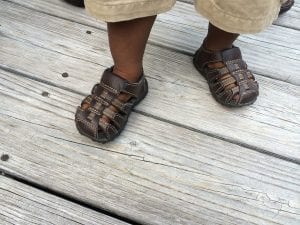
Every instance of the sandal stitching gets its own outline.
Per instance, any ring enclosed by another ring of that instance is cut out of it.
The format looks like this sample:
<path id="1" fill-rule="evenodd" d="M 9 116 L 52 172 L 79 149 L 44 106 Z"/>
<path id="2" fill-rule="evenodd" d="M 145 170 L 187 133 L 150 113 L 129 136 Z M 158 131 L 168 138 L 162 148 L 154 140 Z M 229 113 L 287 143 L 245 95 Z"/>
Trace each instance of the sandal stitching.
<path id="1" fill-rule="evenodd" d="M 76 117 L 75 121 L 80 122 L 90 130 L 86 133 L 82 127 L 78 124 L 78 129 L 85 135 L 90 137 L 89 133 L 92 133 L 93 137 L 93 140 L 97 140 L 101 142 L 112 140 L 124 127 L 131 109 L 132 109 L 133 105 L 139 102 L 138 95 L 146 92 L 141 88 L 147 88 L 147 85 L 143 87 L 146 83 L 145 78 L 141 78 L 138 83 L 132 83 L 128 84 L 125 82 L 120 84 L 122 87 L 121 92 L 109 86 L 102 82 L 95 84 L 92 90 L 93 96 L 88 96 L 82 101 L 82 105 L 85 104 L 89 104 L 88 108 L 84 110 L 83 108 L 79 107 L 80 112 L 86 112 L 87 110 L 90 112 L 88 116 L 83 114 L 81 115 L 84 119 Z M 129 95 L 135 95 L 130 99 L 125 104 L 115 97 L 122 92 L 126 92 L 126 88 Z M 120 112 L 125 113 L 125 117 L 121 116 L 119 113 L 107 108 L 111 105 L 116 107 Z M 110 120 L 110 122 L 107 122 L 101 118 L 95 118 L 95 116 L 100 116 L 105 114 Z M 100 132 L 101 133 L 106 136 L 105 140 L 99 137 Z M 98 90 L 100 86 L 105 89 L 104 91 Z M 87 119 L 90 119 L 91 122 L 88 122 Z M 95 126 L 95 120 L 98 121 Z M 99 95 L 95 94 L 100 91 Z M 140 97 L 144 99 L 144 96 Z"/>

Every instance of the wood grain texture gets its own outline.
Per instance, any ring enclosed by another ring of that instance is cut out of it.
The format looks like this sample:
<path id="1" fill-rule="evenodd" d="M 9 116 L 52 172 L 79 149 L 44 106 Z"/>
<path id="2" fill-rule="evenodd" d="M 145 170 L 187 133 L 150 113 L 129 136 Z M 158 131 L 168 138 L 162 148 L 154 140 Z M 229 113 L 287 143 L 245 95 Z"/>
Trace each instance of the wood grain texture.
<path id="1" fill-rule="evenodd" d="M 279 17 L 274 23 L 274 24 L 294 29 L 299 31 L 300 29 L 300 0 L 295 0 L 295 3 L 293 7 L 287 12 L 279 16 Z M 287 40 L 289 40 L 288 38 Z"/>
<path id="2" fill-rule="evenodd" d="M 141 112 L 205 133 L 261 151 L 272 153 L 296 160 L 300 160 L 300 97 L 300 91 L 298 86 L 257 75 L 261 91 L 259 100 L 253 106 L 240 109 L 231 109 L 225 108 L 216 103 L 211 96 L 205 81 L 192 66 L 190 56 L 155 46 L 149 45 L 145 59 L 145 70 L 150 83 L 150 92 L 148 97 L 137 109 Z M 12 68 L 34 79 L 77 92 L 87 94 L 100 75 L 102 70 L 112 64 L 106 38 L 106 33 L 100 30 L 50 16 L 5 2 L 1 1 L 1 17 L 2 24 L 0 40 L 1 52 L 0 64 L 7 69 Z M 71 75 L 66 79 L 60 75 L 65 71 Z M 92 35 L 85 34 L 87 29 L 92 30 Z"/>
<path id="3" fill-rule="evenodd" d="M 300 64 L 300 31 L 279 26 L 273 25 L 261 33 L 254 35 L 242 35 L 236 43 L 237 46 L 241 47 L 244 57 L 253 71 L 268 77 L 288 82 L 293 84 L 300 85 L 300 69 L 298 65 Z M 178 2 L 172 11 L 159 15 L 150 38 L 150 43 L 165 47 L 191 55 L 198 49 L 207 32 L 207 20 L 197 14 L 193 5 L 181 2 Z M 106 29 L 105 23 L 98 22 L 94 19 L 87 16 L 84 10 L 76 7 L 72 7 L 60 0 L 47 0 L 43 1 L 35 0 L 10 0 L 25 6 L 56 16 L 104 30 Z M 287 14 L 280 20 L 290 24 L 299 24 L 299 13 L 297 13 L 297 6 Z M 297 16 L 287 16 L 295 13 Z M 297 0 L 297 5 L 299 4 L 299 0 Z"/>
<path id="4" fill-rule="evenodd" d="M 0 71 L 0 154 L 9 154 L 10 158 L 5 162 L 0 160 L 0 168 L 5 171 L 54 190 L 104 209 L 145 224 L 242 224 L 281 224 L 297 225 L 300 219 L 300 166 L 281 160 L 217 139 L 134 113 L 130 117 L 128 126 L 115 142 L 104 145 L 95 143 L 77 133 L 73 122 L 75 106 L 83 96 L 6 72 Z M 41 96 L 43 92 L 49 93 L 48 97 Z"/>
<path id="5" fill-rule="evenodd" d="M 11 224 L 26 225 L 38 224 L 43 225 L 57 224 L 62 225 L 76 225 L 80 224 L 93 225 L 124 225 L 128 224 L 105 215 L 88 209 L 44 192 L 18 182 L 0 175 L 0 220 L 1 225 Z"/>

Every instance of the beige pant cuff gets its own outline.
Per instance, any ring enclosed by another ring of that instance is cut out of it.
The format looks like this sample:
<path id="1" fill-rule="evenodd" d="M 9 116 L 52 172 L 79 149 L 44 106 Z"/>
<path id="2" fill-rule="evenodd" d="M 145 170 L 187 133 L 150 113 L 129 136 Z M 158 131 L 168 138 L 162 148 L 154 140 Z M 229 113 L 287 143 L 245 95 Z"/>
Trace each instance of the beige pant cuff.
<path id="1" fill-rule="evenodd" d="M 131 3 L 123 4 L 113 5 L 102 3 L 98 3 L 94 0 L 85 0 L 85 4 L 87 12 L 92 16 L 98 18 L 96 19 L 102 20 L 108 22 L 117 22 L 130 20 L 155 15 L 169 11 L 174 5 L 176 1 L 174 0 L 161 0 L 143 1 Z"/>
<path id="2" fill-rule="evenodd" d="M 270 10 L 268 15 L 264 15 L 260 18 L 256 19 L 245 19 L 241 17 L 237 17 L 233 16 L 217 7 L 212 1 L 196 1 L 195 9 L 203 16 L 207 18 L 213 25 L 225 31 L 232 33 L 244 34 L 251 33 L 256 33 L 260 32 L 273 23 L 273 22 L 278 16 L 281 5 L 280 1 L 278 1 L 278 4 L 274 4 L 274 7 Z"/>

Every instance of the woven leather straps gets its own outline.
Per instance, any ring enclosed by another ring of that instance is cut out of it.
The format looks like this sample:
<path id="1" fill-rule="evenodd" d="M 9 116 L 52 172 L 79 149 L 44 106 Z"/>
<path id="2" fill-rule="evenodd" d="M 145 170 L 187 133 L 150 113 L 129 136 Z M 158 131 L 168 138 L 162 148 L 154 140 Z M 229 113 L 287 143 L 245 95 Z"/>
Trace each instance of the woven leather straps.
<path id="1" fill-rule="evenodd" d="M 112 140 L 120 134 L 126 124 L 129 115 L 133 107 L 141 101 L 146 95 L 148 90 L 148 86 L 144 74 L 140 78 L 138 82 L 130 83 L 113 73 L 111 67 L 103 72 L 101 81 L 94 86 L 90 95 L 83 100 L 75 115 L 75 120 L 76 126 L 80 133 L 91 138 L 92 140 L 104 143 Z M 122 92 L 129 96 L 129 101 L 125 102 L 120 101 L 118 97 Z M 109 119 L 109 123 L 108 121 L 101 119 L 104 115 Z M 113 106 L 116 110 L 112 110 L 109 106 Z M 90 106 L 86 108 L 82 106 L 86 105 Z"/>
<path id="2" fill-rule="evenodd" d="M 258 95 L 258 84 L 255 80 L 254 76 L 247 68 L 247 64 L 243 61 L 241 53 L 239 48 L 235 47 L 222 51 L 214 52 L 207 50 L 203 46 L 194 54 L 194 65 L 198 70 L 207 80 L 211 91 L 215 99 L 220 103 L 227 106 L 240 106 L 249 105 L 255 102 Z M 222 63 L 223 67 L 219 67 L 209 66 L 215 63 Z"/>

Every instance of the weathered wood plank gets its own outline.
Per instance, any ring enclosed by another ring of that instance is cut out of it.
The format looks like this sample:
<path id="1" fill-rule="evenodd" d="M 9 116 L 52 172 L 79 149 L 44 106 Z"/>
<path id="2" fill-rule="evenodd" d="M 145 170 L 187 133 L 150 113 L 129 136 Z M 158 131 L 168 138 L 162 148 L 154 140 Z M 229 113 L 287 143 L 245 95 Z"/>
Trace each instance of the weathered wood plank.
<path id="1" fill-rule="evenodd" d="M 9 173 L 40 184 L 86 202 L 146 224 L 283 224 L 296 225 L 300 218 L 300 179 L 300 166 L 281 160 L 217 139 L 147 117 L 133 113 L 125 130 L 115 142 L 104 145 L 97 144 L 82 136 L 76 131 L 73 120 L 74 107 L 83 96 L 2 71 L 0 75 L 0 154 L 5 153 L 11 157 L 7 162 L 0 161 L 0 167 Z M 40 94 L 45 91 L 49 93 L 47 98 Z"/>
<path id="2" fill-rule="evenodd" d="M 279 16 L 279 18 L 273 23 L 280 26 L 288 27 L 299 31 L 300 29 L 300 2 L 299 0 L 295 0 L 295 3 L 291 10 Z M 286 39 L 289 40 L 291 39 Z"/>
<path id="3" fill-rule="evenodd" d="M 300 69 L 298 65 L 300 64 L 300 31 L 278 26 L 271 26 L 265 31 L 259 34 L 253 35 L 242 35 L 236 43 L 242 49 L 244 57 L 254 72 L 261 74 L 265 76 L 300 85 Z M 196 13 L 193 6 L 189 4 L 178 2 L 172 11 L 159 16 L 154 27 L 150 40 L 154 44 L 167 47 L 178 51 L 182 51 L 189 54 L 193 54 L 200 45 L 206 34 L 207 26 L 207 21 Z M 56 0 L 47 0 L 43 1 L 35 0 L 12 0 L 12 1 L 34 9 L 74 21 L 103 29 L 106 29 L 106 25 L 91 18 L 86 15 L 83 9 L 79 9 L 68 5 L 62 1 Z M 297 20 L 288 22 L 289 23 L 297 23 Z"/>
<path id="4" fill-rule="evenodd" d="M 257 103 L 250 107 L 239 109 L 228 109 L 221 106 L 212 99 L 205 81 L 192 66 L 190 57 L 176 52 L 150 45 L 145 58 L 145 67 L 150 83 L 150 93 L 147 99 L 138 107 L 139 111 L 199 130 L 203 132 L 263 151 L 269 152 L 299 160 L 300 132 L 300 117 L 299 88 L 294 85 L 258 76 L 257 77 L 261 85 L 261 95 Z M 12 10 L 7 3 L 2 2 L 1 13 L 2 29 L 0 42 L 1 54 L 0 63 L 8 67 L 22 71 L 36 79 L 42 79 L 55 85 L 67 88 L 87 94 L 101 71 L 112 63 L 109 52 L 105 32 L 90 28 L 83 25 L 77 24 L 16 6 Z M 68 72 L 71 76 L 67 78 L 61 77 L 62 72 Z M 92 35 L 88 35 L 84 32 L 88 29 L 92 30 Z"/>
<path id="5" fill-rule="evenodd" d="M 2 225 L 9 224 L 39 224 L 43 225 L 54 224 L 66 224 L 71 225 L 75 224 L 104 225 L 124 225 L 129 224 L 100 213 L 96 212 L 73 203 L 31 187 L 0 175 L 0 220 Z"/>

